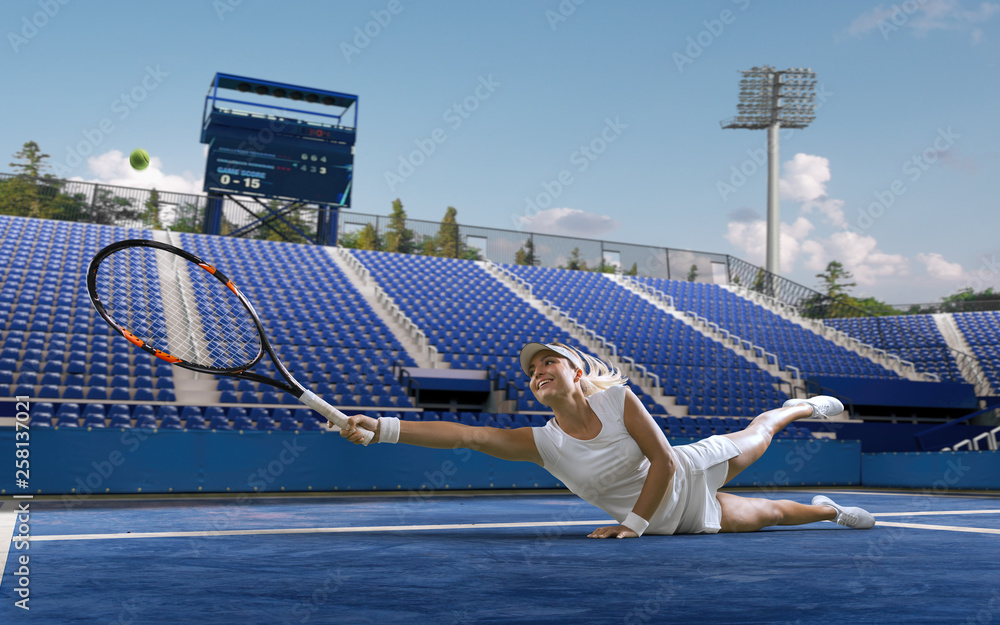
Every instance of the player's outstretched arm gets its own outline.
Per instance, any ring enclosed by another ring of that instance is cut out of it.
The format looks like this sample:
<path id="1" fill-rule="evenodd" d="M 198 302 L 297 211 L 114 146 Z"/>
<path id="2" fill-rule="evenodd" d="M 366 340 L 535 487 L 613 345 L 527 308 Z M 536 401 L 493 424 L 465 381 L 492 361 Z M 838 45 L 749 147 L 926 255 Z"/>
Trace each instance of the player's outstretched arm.
<path id="1" fill-rule="evenodd" d="M 528 461 L 542 464 L 542 460 L 535 445 L 531 427 L 508 429 L 478 426 L 470 426 L 453 422 L 431 421 L 426 422 L 410 421 L 400 421 L 399 443 L 431 448 L 453 449 L 458 448 L 467 448 L 506 460 L 519 461 Z M 378 420 L 362 415 L 357 415 L 349 418 L 348 426 L 340 431 L 341 436 L 356 444 L 362 442 L 361 429 L 375 432 L 374 442 L 379 442 L 380 436 Z"/>

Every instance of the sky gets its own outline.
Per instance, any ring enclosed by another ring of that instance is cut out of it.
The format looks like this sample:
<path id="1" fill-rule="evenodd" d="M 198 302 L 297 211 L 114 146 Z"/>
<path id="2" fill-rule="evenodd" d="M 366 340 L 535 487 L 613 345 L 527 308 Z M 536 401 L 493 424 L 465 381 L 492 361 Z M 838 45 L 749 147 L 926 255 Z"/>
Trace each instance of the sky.
<path id="1" fill-rule="evenodd" d="M 1000 215 L 995 184 L 1000 163 L 998 56 L 1000 52 L 1000 3 L 969 0 L 907 0 L 903 2 L 780 0 L 637 1 L 585 0 L 494 1 L 412 0 L 182 0 L 126 3 L 101 0 L 11 0 L 0 4 L 0 63 L 6 83 L 0 97 L 0 173 L 26 141 L 37 141 L 60 177 L 201 194 L 207 147 L 198 142 L 207 87 L 218 72 L 358 95 L 358 124 L 351 212 L 387 215 L 398 197 L 411 218 L 439 221 L 453 205 L 462 224 L 720 253 L 764 265 L 767 197 L 766 131 L 721 128 L 736 113 L 741 69 L 808 67 L 818 75 L 816 120 L 805 129 L 783 129 L 780 138 L 781 275 L 812 288 L 831 260 L 840 261 L 854 276 L 854 294 L 901 305 L 934 302 L 961 289 L 1000 288 Z M 151 153 L 151 166 L 140 173 L 129 168 L 126 155 L 139 146 Z"/>

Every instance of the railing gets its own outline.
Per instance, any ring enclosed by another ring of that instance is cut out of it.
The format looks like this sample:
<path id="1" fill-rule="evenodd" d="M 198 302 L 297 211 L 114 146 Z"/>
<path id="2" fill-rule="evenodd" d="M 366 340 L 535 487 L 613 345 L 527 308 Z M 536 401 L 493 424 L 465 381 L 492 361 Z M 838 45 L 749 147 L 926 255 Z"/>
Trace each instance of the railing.
<path id="1" fill-rule="evenodd" d="M 938 435 L 938 441 L 942 432 L 946 432 L 959 425 L 970 421 L 974 419 L 991 413 L 995 420 L 1000 410 L 1000 404 L 994 404 L 984 409 L 976 411 L 958 418 L 922 431 L 916 434 L 915 438 L 917 445 L 920 450 L 931 451 L 934 444 L 928 442 L 928 436 L 932 434 Z M 968 439 L 960 442 L 949 447 L 942 447 L 940 451 L 957 450 L 959 446 L 972 448 L 972 439 Z M 1000 428 L 991 431 L 995 434 Z M 977 436 L 976 439 L 981 438 Z"/>
<path id="2" fill-rule="evenodd" d="M 746 289 L 772 306 L 812 319 L 872 316 L 869 312 L 834 300 L 814 290 L 729 255 L 473 226 L 356 213 L 349 210 L 340 212 L 338 240 L 342 246 L 355 246 L 362 230 L 371 227 L 372 241 L 379 250 L 485 260 L 510 265 L 528 256 L 537 265 L 550 267 L 565 266 L 571 257 L 587 268 L 614 268 L 648 277 L 735 285 Z M 206 195 L 178 193 L 56 179 L 0 174 L 0 214 L 189 232 L 202 232 L 208 200 Z M 257 217 L 238 202 L 227 198 L 223 202 L 223 234 L 257 223 Z M 306 205 L 289 212 L 289 219 L 303 232 L 317 232 L 319 207 Z M 302 243 L 308 241 L 289 228 L 260 227 L 245 233 L 245 237 L 280 238 Z M 880 340 L 872 345 L 905 367 L 912 365 L 902 359 Z M 1000 309 L 1000 299 L 967 303 L 969 309 Z M 970 355 L 951 350 L 959 364 Z M 909 347 L 927 347 L 916 339 Z"/>

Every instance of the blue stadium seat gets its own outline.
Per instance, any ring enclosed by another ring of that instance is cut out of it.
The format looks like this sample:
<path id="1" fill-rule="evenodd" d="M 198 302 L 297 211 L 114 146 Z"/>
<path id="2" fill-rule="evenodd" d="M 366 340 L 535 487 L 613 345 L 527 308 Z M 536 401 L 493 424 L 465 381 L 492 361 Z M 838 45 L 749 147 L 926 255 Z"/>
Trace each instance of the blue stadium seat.
<path id="1" fill-rule="evenodd" d="M 106 421 L 103 415 L 92 414 L 84 417 L 84 427 L 91 428 L 106 428 Z"/>
<path id="2" fill-rule="evenodd" d="M 159 427 L 162 429 L 183 429 L 183 425 L 181 419 L 177 415 L 172 414 L 161 417 Z"/>
<path id="3" fill-rule="evenodd" d="M 227 431 L 235 429 L 228 419 L 225 415 L 215 415 L 210 418 L 209 427 L 210 429 Z"/>

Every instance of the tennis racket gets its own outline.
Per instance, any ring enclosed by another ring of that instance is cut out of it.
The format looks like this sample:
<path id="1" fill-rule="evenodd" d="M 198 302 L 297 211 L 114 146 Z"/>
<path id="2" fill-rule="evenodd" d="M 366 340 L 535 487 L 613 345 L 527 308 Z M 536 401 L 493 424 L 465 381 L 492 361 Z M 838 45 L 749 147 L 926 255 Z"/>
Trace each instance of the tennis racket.
<path id="1" fill-rule="evenodd" d="M 346 416 L 296 380 L 276 355 L 252 304 L 230 279 L 213 266 L 187 251 L 156 241 L 133 239 L 114 243 L 100 250 L 90 263 L 87 275 L 88 292 L 97 312 L 115 330 L 134 345 L 167 362 L 194 371 L 227 376 L 267 384 L 291 394 L 341 428 L 348 426 Z M 266 352 L 284 381 L 248 371 L 260 362 Z M 364 431 L 364 445 L 369 443 L 374 433 Z"/>

